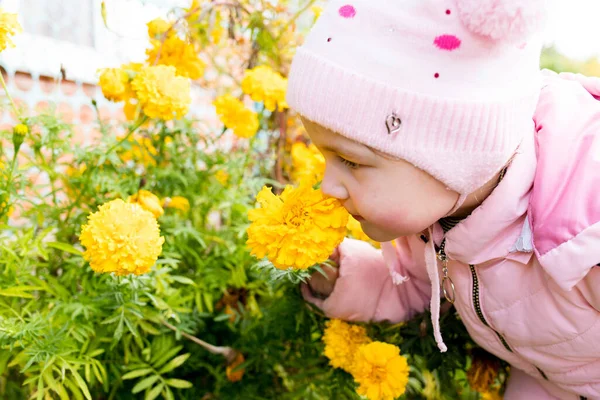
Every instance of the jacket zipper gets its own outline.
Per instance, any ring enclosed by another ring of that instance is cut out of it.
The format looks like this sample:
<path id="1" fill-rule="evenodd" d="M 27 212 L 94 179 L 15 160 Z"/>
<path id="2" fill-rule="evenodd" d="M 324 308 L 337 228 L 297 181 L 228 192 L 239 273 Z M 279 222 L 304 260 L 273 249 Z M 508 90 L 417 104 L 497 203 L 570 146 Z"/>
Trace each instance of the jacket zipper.
<path id="1" fill-rule="evenodd" d="M 514 353 L 503 336 L 497 331 L 491 327 L 485 318 L 482 311 L 480 301 L 479 286 L 479 282 L 476 270 L 474 265 L 470 264 L 469 267 L 472 275 L 473 283 L 472 298 L 476 313 L 481 322 L 495 333 L 502 344 L 508 352 Z M 444 238 L 441 243 L 438 254 L 439 258 L 447 259 L 445 252 L 445 245 L 446 239 Z M 539 368 L 536 365 L 535 367 L 540 374 L 545 380 L 549 380 L 545 373 Z"/>

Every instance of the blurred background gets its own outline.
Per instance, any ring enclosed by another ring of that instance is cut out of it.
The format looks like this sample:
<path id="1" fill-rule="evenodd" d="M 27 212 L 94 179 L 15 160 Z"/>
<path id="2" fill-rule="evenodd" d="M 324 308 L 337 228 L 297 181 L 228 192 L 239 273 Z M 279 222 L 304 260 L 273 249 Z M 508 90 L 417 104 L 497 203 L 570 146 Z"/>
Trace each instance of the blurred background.
<path id="1" fill-rule="evenodd" d="M 16 47 L 0 54 L 0 65 L 10 91 L 15 95 L 17 103 L 31 110 L 39 110 L 54 103 L 67 122 L 75 124 L 77 144 L 91 144 L 98 133 L 93 124 L 95 116 L 89 100 L 96 99 L 102 119 L 113 122 L 124 121 L 122 106 L 106 101 L 96 86 L 98 68 L 115 67 L 130 61 L 144 61 L 147 44 L 147 22 L 157 17 L 165 17 L 173 7 L 188 7 L 191 0 L 0 0 L 0 6 L 10 12 L 18 13 L 25 33 L 15 38 Z M 600 1 L 594 0 L 557 1 L 545 34 L 547 47 L 542 58 L 542 67 L 562 71 L 581 72 L 588 75 L 600 75 L 600 65 L 597 57 L 600 53 L 600 24 L 596 23 L 600 12 Z M 196 85 L 193 92 L 194 104 L 190 117 L 216 122 L 209 90 Z M 6 107 L 0 117 L 0 130 L 9 127 L 14 117 Z M 309 26 L 311 21 L 308 15 L 307 20 L 298 24 Z"/>

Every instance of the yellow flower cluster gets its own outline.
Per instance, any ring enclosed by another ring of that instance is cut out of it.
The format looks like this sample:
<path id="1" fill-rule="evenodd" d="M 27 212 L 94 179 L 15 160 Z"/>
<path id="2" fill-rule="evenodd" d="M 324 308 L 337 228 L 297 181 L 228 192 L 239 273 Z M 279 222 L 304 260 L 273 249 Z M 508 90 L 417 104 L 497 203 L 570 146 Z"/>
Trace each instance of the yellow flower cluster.
<path id="1" fill-rule="evenodd" d="M 380 248 L 381 246 L 379 242 L 374 241 L 367 236 L 362 229 L 360 222 L 355 219 L 354 217 L 350 216 L 348 221 L 347 228 L 350 235 L 355 239 L 365 241 L 371 244 L 376 248 Z"/>
<path id="2" fill-rule="evenodd" d="M 132 273 L 138 275 L 148 272 L 157 259 L 161 252 L 164 239 L 160 234 L 158 223 L 152 214 L 141 207 L 137 204 L 127 203 L 119 199 L 101 205 L 98 211 L 88 216 L 88 223 L 82 227 L 80 238 L 81 243 L 85 248 L 84 257 L 95 272 L 104 273 L 114 273 L 118 275 L 127 275 Z"/>
<path id="3" fill-rule="evenodd" d="M 17 14 L 9 13 L 6 12 L 0 8 L 0 52 L 4 50 L 9 47 L 15 47 L 11 37 L 18 33 L 22 32 L 22 28 L 18 21 Z"/>
<path id="4" fill-rule="evenodd" d="M 251 96 L 252 99 L 257 102 L 264 102 L 265 108 L 272 112 L 276 109 L 280 112 L 289 107 L 285 100 L 287 86 L 287 80 L 268 66 L 262 65 L 250 70 L 247 70 L 241 84 L 243 92 Z"/>
<path id="5" fill-rule="evenodd" d="M 165 213 L 161 205 L 162 204 L 158 197 L 149 191 L 145 190 L 140 190 L 135 194 L 128 197 L 127 201 L 130 203 L 135 203 L 141 206 L 143 209 L 152 213 L 155 218 L 158 218 Z"/>
<path id="6" fill-rule="evenodd" d="M 318 263 L 325 262 L 345 236 L 348 213 L 337 199 L 329 197 L 307 185 L 302 185 L 296 189 L 288 185 L 280 196 L 274 195 L 270 188 L 263 187 L 256 199 L 260 207 L 249 211 L 249 218 L 252 223 L 247 231 L 248 235 L 247 245 L 251 248 L 252 254 L 260 258 L 267 257 L 279 269 L 306 269 Z"/>
<path id="7" fill-rule="evenodd" d="M 105 97 L 109 100 L 115 102 L 125 101 L 123 112 L 128 120 L 136 120 L 141 110 L 147 117 L 168 120 L 182 117 L 187 113 L 191 103 L 191 90 L 189 78 L 194 79 L 200 78 L 204 74 L 205 64 L 198 56 L 194 46 L 180 38 L 169 22 L 158 18 L 147 23 L 148 32 L 152 47 L 146 51 L 148 64 L 134 63 L 123 64 L 120 68 L 107 68 L 99 70 L 99 84 Z"/>
<path id="8" fill-rule="evenodd" d="M 338 319 L 334 319 L 326 322 L 326 327 L 322 339 L 325 344 L 325 348 L 324 355 L 330 359 L 330 365 L 336 368 L 340 368 L 350 373 L 353 365 L 355 357 L 360 346 L 371 342 L 371 340 L 367 335 L 366 329 L 361 326 L 349 324 Z"/>
<path id="9" fill-rule="evenodd" d="M 145 166 L 156 166 L 156 158 L 158 151 L 153 144 L 151 139 L 149 137 L 133 134 L 126 139 L 127 146 L 123 146 L 119 155 L 120 159 L 125 162 L 132 161 L 135 163 L 140 163 Z M 123 139 L 122 135 L 121 137 L 116 138 L 120 140 Z"/>
<path id="10" fill-rule="evenodd" d="M 190 86 L 190 81 L 185 78 L 177 76 L 175 68 L 171 66 L 158 65 L 160 66 L 145 66 L 132 80 L 131 85 L 141 106 L 144 113 L 151 118 L 159 118 L 165 120 L 182 117 L 187 113 L 191 103 Z"/>
<path id="11" fill-rule="evenodd" d="M 291 153 L 292 159 L 292 171 L 291 176 L 293 181 L 300 183 L 306 183 L 310 185 L 313 185 L 322 180 L 325 172 L 325 160 L 322 154 L 313 143 L 308 146 L 302 142 L 297 142 L 292 145 Z"/>
<path id="12" fill-rule="evenodd" d="M 150 65 L 163 65 L 172 66 L 177 70 L 177 75 L 193 79 L 199 79 L 204 73 L 206 65 L 199 57 L 194 45 L 186 42 L 179 37 L 174 30 L 170 30 L 165 39 L 151 39 L 152 47 L 146 50 L 147 62 Z M 165 27 L 156 22 L 154 27 L 149 27 L 149 34 L 153 30 L 155 35 Z M 169 24 L 163 20 L 168 29 Z M 160 34 L 158 34 L 159 38 L 166 30 L 166 29 Z"/>
<path id="13" fill-rule="evenodd" d="M 125 101 L 124 112 L 129 120 L 135 119 L 138 106 L 149 118 L 159 118 L 165 120 L 180 118 L 187 113 L 191 103 L 190 86 L 190 80 L 176 75 L 175 67 L 165 66 L 148 66 L 138 63 L 130 63 L 117 68 L 108 68 L 100 70 L 99 84 L 105 97 L 109 100 L 116 102 Z"/>
<path id="14" fill-rule="evenodd" d="M 217 98 L 213 103 L 216 109 L 216 112 L 222 122 L 227 128 L 232 129 L 237 136 L 244 138 L 248 138 L 254 136 L 258 130 L 259 126 L 259 122 L 257 114 L 244 106 L 244 105 L 240 100 L 229 94 Z"/>
<path id="15" fill-rule="evenodd" d="M 400 349 L 396 346 L 381 342 L 372 342 L 363 327 L 349 324 L 340 320 L 331 320 L 326 323 L 326 328 L 322 339 L 325 344 L 325 354 L 330 360 L 330 364 L 335 367 L 341 368 L 352 374 L 355 380 L 359 385 L 357 392 L 371 400 L 392 400 L 400 396 L 404 393 L 408 383 L 409 369 L 406 358 L 400 355 Z"/>

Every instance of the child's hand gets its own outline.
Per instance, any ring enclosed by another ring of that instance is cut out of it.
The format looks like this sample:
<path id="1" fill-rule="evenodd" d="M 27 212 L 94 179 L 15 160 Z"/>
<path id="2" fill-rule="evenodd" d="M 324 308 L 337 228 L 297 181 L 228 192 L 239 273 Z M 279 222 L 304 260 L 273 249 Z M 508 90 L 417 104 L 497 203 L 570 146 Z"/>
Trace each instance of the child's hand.
<path id="1" fill-rule="evenodd" d="M 328 297 L 332 292 L 339 274 L 338 267 L 333 267 L 326 264 L 322 264 L 321 267 L 327 276 L 326 277 L 318 271 L 312 274 L 308 282 L 309 289 L 312 295 L 315 297 L 323 299 Z M 340 254 L 337 247 L 329 258 L 337 264 L 339 264 Z"/>

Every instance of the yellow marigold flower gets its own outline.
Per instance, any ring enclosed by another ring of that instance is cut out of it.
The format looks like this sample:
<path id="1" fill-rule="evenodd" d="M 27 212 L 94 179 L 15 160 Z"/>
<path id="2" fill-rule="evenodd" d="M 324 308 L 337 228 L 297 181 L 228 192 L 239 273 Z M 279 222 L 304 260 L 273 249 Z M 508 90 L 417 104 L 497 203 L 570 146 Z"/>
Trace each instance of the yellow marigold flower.
<path id="1" fill-rule="evenodd" d="M 170 23 L 161 18 L 155 18 L 155 19 L 147 23 L 148 36 L 152 39 L 160 39 L 171 27 Z"/>
<path id="2" fill-rule="evenodd" d="M 127 201 L 130 203 L 136 203 L 140 205 L 144 210 L 151 212 L 156 219 L 165 213 L 161 205 L 161 202 L 158 197 L 149 191 L 145 190 L 139 190 L 136 194 L 128 197 Z"/>
<path id="3" fill-rule="evenodd" d="M 22 123 L 18 123 L 20 124 L 15 125 L 13 129 L 13 133 L 16 135 L 25 136 L 29 131 L 29 130 L 28 126 Z"/>
<path id="4" fill-rule="evenodd" d="M 311 11 L 313 12 L 315 20 L 319 18 L 323 10 L 323 7 L 315 5 L 314 5 L 312 6 L 311 7 Z"/>
<path id="5" fill-rule="evenodd" d="M 357 391 L 360 395 L 366 396 L 370 400 L 393 400 L 400 396 L 404 393 L 408 383 L 409 373 L 409 367 L 406 358 L 400 355 L 400 351 L 398 347 L 387 343 L 379 342 L 374 342 L 360 347 L 355 359 L 353 370 L 353 375 L 356 382 L 360 385 Z"/>
<path id="6" fill-rule="evenodd" d="M 467 379 L 471 387 L 478 392 L 488 392 L 496 379 L 499 373 L 501 366 L 497 358 L 482 350 L 473 350 L 473 356 L 471 365 L 467 372 Z"/>
<path id="7" fill-rule="evenodd" d="M 244 138 L 248 138 L 254 136 L 258 130 L 259 126 L 258 115 L 244 106 L 244 105 L 240 100 L 229 94 L 217 98 L 213 103 L 216 109 L 216 112 L 220 119 L 227 128 L 232 129 L 237 136 Z"/>
<path id="8" fill-rule="evenodd" d="M 100 75 L 98 84 L 101 88 L 103 94 L 108 101 L 119 102 L 124 100 L 131 95 L 129 81 L 129 74 L 124 70 L 120 68 L 105 68 L 100 70 Z"/>
<path id="9" fill-rule="evenodd" d="M 190 87 L 190 80 L 176 75 L 175 67 L 160 65 L 158 66 L 146 66 L 137 74 L 131 83 L 131 85 L 141 105 L 143 111 L 149 118 L 159 118 L 165 120 L 170 120 L 174 118 L 181 118 L 187 113 L 191 102 Z"/>
<path id="10" fill-rule="evenodd" d="M 121 65 L 121 69 L 125 71 L 132 76 L 134 75 L 131 75 L 141 71 L 145 64 L 141 63 L 131 62 L 129 63 Z"/>
<path id="11" fill-rule="evenodd" d="M 216 15 L 215 17 L 214 24 L 210 33 L 210 36 L 213 44 L 218 44 L 221 40 L 225 31 L 225 30 L 222 25 L 222 17 L 220 12 L 216 10 Z"/>
<path id="12" fill-rule="evenodd" d="M 267 257 L 273 263 L 276 268 L 283 269 L 293 268 L 304 269 L 327 260 L 335 248 L 343 239 L 345 235 L 348 213 L 337 199 L 326 196 L 320 191 L 306 185 L 302 185 L 296 189 L 288 185 L 280 196 L 275 196 L 270 188 L 264 187 L 258 195 L 256 199 L 260 207 L 249 211 L 249 218 L 252 223 L 247 231 L 248 235 L 247 245 L 251 248 L 252 254 L 260 258 Z"/>
<path id="13" fill-rule="evenodd" d="M 338 319 L 334 319 L 326 322 L 326 327 L 322 339 L 325 344 L 325 348 L 324 352 L 325 356 L 329 358 L 331 365 L 336 368 L 340 368 L 350 373 L 354 364 L 354 359 L 360 346 L 371 342 L 364 327 L 347 323 Z"/>
<path id="14" fill-rule="evenodd" d="M 292 159 L 292 179 L 296 182 L 305 182 L 308 184 L 312 185 L 322 180 L 325 172 L 325 160 L 322 154 L 313 143 L 308 146 L 302 142 L 297 142 L 292 145 L 291 153 Z"/>
<path id="15" fill-rule="evenodd" d="M 179 196 L 175 196 L 171 198 L 166 198 L 163 203 L 164 208 L 172 208 L 177 209 L 185 213 L 189 211 L 190 207 L 190 204 L 188 200 L 184 197 Z"/>
<path id="16" fill-rule="evenodd" d="M 18 152 L 21 146 L 24 141 L 25 137 L 29 131 L 27 125 L 20 123 L 13 127 L 13 131 L 12 140 L 15 151 L 15 153 Z"/>
<path id="17" fill-rule="evenodd" d="M 172 66 L 176 68 L 177 75 L 193 79 L 199 79 L 204 73 L 206 65 L 199 57 L 194 45 L 183 40 L 176 35 L 169 35 L 164 41 L 158 40 L 151 40 L 152 48 L 146 50 L 148 64 L 167 65 Z"/>
<path id="18" fill-rule="evenodd" d="M 226 369 L 226 373 L 227 379 L 231 382 L 235 382 L 240 381 L 243 377 L 245 371 L 244 368 L 236 369 L 239 365 L 244 364 L 245 360 L 243 354 L 238 352 L 235 359 L 228 365 Z"/>
<path id="19" fill-rule="evenodd" d="M 192 0 L 191 4 L 190 4 L 189 8 L 184 9 L 187 15 L 187 21 L 192 22 L 196 21 L 200 16 L 201 12 L 201 7 L 202 3 L 207 1 L 197 0 Z"/>
<path id="20" fill-rule="evenodd" d="M 226 186 L 228 182 L 229 178 L 229 174 L 225 171 L 224 170 L 220 170 L 215 173 L 215 178 L 221 185 Z"/>
<path id="21" fill-rule="evenodd" d="M 84 257 L 95 272 L 106 273 L 113 273 L 120 275 L 134 274 L 138 275 L 148 272 L 157 259 L 161 252 L 164 239 L 160 234 L 158 223 L 152 214 L 142 208 L 137 204 L 127 203 L 120 199 L 116 199 L 100 206 L 98 211 L 88 216 L 88 223 L 82 227 L 80 238 L 81 243 L 85 248 Z"/>
<path id="22" fill-rule="evenodd" d="M 0 8 L 0 52 L 5 50 L 6 48 L 15 46 L 13 42 L 11 37 L 18 33 L 22 33 L 22 28 L 18 21 L 18 18 L 17 14 L 9 13 L 6 12 Z"/>
<path id="23" fill-rule="evenodd" d="M 350 216 L 348 222 L 347 227 L 348 231 L 354 239 L 365 241 L 371 244 L 376 248 L 380 248 L 381 246 L 379 242 L 374 241 L 367 236 L 362 229 L 360 222 L 355 219 L 354 217 Z"/>
<path id="24" fill-rule="evenodd" d="M 287 79 L 286 79 L 266 65 L 262 65 L 251 70 L 247 70 L 241 84 L 244 93 L 249 94 L 254 101 L 260 102 L 264 102 L 265 108 L 273 112 L 277 108 L 279 112 L 289 107 L 285 101 L 287 86 Z"/>

